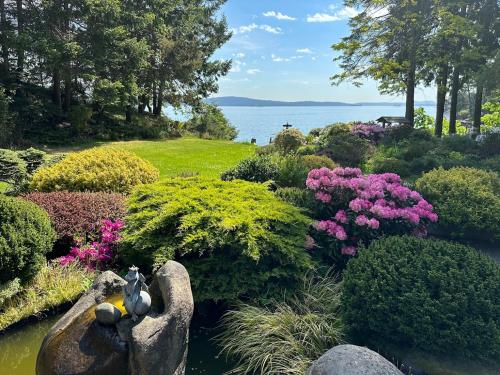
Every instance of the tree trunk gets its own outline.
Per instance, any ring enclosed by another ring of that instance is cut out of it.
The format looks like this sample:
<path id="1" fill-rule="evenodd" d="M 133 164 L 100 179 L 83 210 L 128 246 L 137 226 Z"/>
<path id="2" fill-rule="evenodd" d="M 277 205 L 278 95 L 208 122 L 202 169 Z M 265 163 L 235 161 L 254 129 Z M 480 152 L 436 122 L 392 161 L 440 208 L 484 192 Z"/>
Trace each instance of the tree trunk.
<path id="1" fill-rule="evenodd" d="M 53 102 L 57 107 L 60 111 L 62 109 L 61 92 L 61 82 L 60 73 L 59 69 L 55 68 L 53 73 L 53 77 L 52 96 Z"/>
<path id="2" fill-rule="evenodd" d="M 24 48 L 23 44 L 20 39 L 23 32 L 24 23 L 23 4 L 22 0 L 16 0 L 17 27 L 18 44 L 17 51 L 17 81 L 20 82 L 24 69 L 24 59 L 25 61 L 24 52 Z"/>
<path id="3" fill-rule="evenodd" d="M 9 62 L 7 34 L 7 24 L 5 6 L 5 0 L 0 0 L 0 46 L 2 59 L 2 63 L 0 67 L 0 73 L 1 75 L 0 82 L 7 81 L 9 74 Z"/>
<path id="4" fill-rule="evenodd" d="M 132 107 L 129 103 L 126 107 L 126 111 L 125 114 L 126 118 L 126 122 L 130 123 L 132 120 Z"/>
<path id="5" fill-rule="evenodd" d="M 435 135 L 438 137 L 442 137 L 445 103 L 446 99 L 449 65 L 447 63 L 441 67 L 437 80 L 437 105 L 436 109 L 435 130 Z"/>
<path id="6" fill-rule="evenodd" d="M 415 51 L 416 50 L 412 49 L 410 55 L 410 64 L 409 69 L 407 73 L 406 88 L 406 108 L 405 115 L 406 119 L 410 121 L 412 128 L 414 124 L 414 102 L 415 82 L 416 60 Z"/>
<path id="7" fill-rule="evenodd" d="M 475 133 L 478 134 L 480 133 L 481 118 L 482 112 L 482 106 L 483 88 L 483 84 L 478 82 L 477 85 L 475 98 L 474 105 L 474 115 L 473 128 Z"/>
<path id="8" fill-rule="evenodd" d="M 152 113 L 154 113 L 156 112 L 157 102 L 157 87 L 156 78 L 153 83 L 152 91 L 153 95 L 152 103 L 153 107 Z"/>
<path id="9" fill-rule="evenodd" d="M 162 111 L 163 103 L 163 93 L 165 86 L 165 80 L 163 77 L 160 81 L 158 89 L 157 100 L 157 102 L 156 107 L 154 111 L 154 115 L 160 116 Z"/>
<path id="10" fill-rule="evenodd" d="M 66 114 L 69 110 L 71 105 L 72 89 L 71 71 L 69 65 L 66 69 L 64 77 L 64 107 L 63 109 Z"/>
<path id="11" fill-rule="evenodd" d="M 458 95 L 460 88 L 460 71 L 458 67 L 455 67 L 453 73 L 451 93 L 450 115 L 449 126 L 449 134 L 456 134 L 456 123 L 457 115 Z"/>

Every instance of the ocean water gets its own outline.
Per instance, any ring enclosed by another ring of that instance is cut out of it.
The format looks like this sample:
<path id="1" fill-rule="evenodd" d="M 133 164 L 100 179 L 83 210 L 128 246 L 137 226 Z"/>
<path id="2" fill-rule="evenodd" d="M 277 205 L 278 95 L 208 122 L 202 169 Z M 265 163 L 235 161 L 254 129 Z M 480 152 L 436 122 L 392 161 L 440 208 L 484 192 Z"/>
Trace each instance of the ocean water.
<path id="1" fill-rule="evenodd" d="M 277 133 L 283 129 L 283 124 L 287 123 L 307 134 L 311 129 L 321 127 L 338 122 L 363 121 L 374 121 L 382 116 L 404 116 L 405 110 L 405 106 L 334 106 L 330 107 L 220 107 L 230 122 L 239 130 L 237 141 L 250 141 L 253 137 L 261 145 L 269 143 L 269 139 L 274 137 Z M 431 106 L 429 107 L 423 107 L 427 114 L 434 115 L 435 107 Z"/>
<path id="2" fill-rule="evenodd" d="M 398 105 L 386 106 L 335 106 L 327 107 L 321 106 L 291 107 L 257 107 L 221 106 L 220 108 L 228 119 L 239 131 L 236 141 L 250 141 L 254 137 L 259 145 L 267 144 L 277 133 L 283 129 L 283 124 L 287 123 L 307 134 L 311 129 L 321 127 L 338 122 L 363 121 L 374 121 L 382 116 L 404 116 L 405 107 Z M 184 113 L 175 112 L 170 108 L 164 112 L 170 117 L 179 120 L 185 120 L 189 117 Z M 434 116 L 435 112 L 435 106 L 423 106 L 427 114 Z"/>

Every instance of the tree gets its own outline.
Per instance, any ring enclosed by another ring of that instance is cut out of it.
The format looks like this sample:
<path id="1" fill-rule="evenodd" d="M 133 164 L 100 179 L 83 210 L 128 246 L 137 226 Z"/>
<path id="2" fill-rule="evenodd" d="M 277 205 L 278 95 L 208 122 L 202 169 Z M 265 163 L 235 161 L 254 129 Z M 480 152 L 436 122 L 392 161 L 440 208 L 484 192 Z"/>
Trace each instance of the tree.
<path id="1" fill-rule="evenodd" d="M 343 72 L 333 75 L 332 80 L 335 85 L 345 81 L 351 81 L 356 85 L 360 85 L 362 78 L 369 77 L 379 81 L 379 90 L 383 93 L 395 94 L 406 93 L 406 106 L 405 115 L 413 126 L 414 116 L 414 93 L 416 84 L 423 79 L 422 75 L 426 46 L 426 38 L 432 27 L 432 0 L 346 0 L 345 5 L 362 8 L 361 12 L 350 20 L 351 34 L 338 43 L 333 45 L 333 49 L 342 53 L 337 59 L 341 61 L 340 66 Z"/>

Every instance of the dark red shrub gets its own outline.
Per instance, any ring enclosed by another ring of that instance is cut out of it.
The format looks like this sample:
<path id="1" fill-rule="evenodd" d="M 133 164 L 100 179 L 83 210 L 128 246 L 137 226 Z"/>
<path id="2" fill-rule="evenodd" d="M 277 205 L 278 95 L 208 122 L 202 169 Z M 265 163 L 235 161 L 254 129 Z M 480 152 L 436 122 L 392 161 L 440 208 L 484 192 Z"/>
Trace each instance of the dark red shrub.
<path id="1" fill-rule="evenodd" d="M 98 235 L 103 221 L 107 219 L 113 220 L 122 219 L 125 215 L 124 195 L 114 193 L 92 192 L 64 192 L 51 192 L 47 193 L 37 192 L 27 194 L 22 197 L 35 203 L 47 211 L 50 217 L 58 236 L 58 240 L 55 246 L 55 256 L 66 254 L 70 246 L 92 240 Z"/>

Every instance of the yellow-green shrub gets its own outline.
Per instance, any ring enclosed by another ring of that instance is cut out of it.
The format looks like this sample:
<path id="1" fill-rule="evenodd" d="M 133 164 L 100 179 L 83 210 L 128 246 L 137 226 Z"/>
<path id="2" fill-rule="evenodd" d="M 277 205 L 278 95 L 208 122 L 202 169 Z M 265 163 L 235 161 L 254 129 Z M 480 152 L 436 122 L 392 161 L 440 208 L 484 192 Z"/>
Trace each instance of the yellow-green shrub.
<path id="1" fill-rule="evenodd" d="M 95 148 L 71 154 L 58 163 L 50 167 L 41 169 L 36 172 L 30 185 L 31 189 L 45 192 L 66 190 L 71 191 L 98 191 L 128 193 L 134 186 L 144 183 L 150 183 L 159 179 L 159 171 L 150 163 L 129 152 L 111 148 Z"/>

